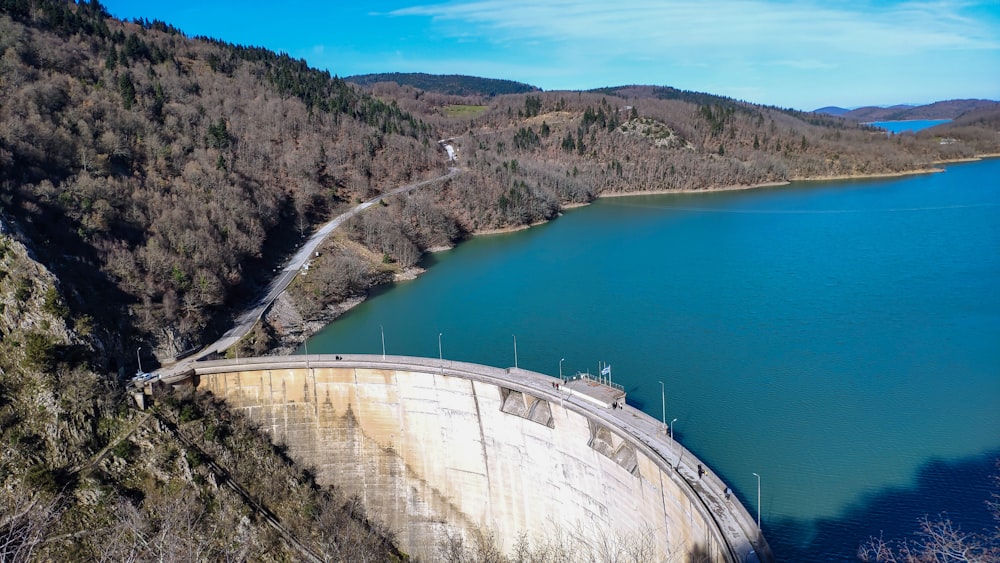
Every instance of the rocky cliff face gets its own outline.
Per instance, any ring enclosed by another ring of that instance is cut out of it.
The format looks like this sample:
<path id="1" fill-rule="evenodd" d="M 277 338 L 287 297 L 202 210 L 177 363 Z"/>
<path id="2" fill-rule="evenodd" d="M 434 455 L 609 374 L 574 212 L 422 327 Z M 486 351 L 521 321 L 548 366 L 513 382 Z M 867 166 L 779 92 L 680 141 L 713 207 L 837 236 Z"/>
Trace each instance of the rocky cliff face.
<path id="1" fill-rule="evenodd" d="M 3 469 L 16 473 L 49 467 L 71 465 L 86 456 L 100 402 L 101 388 L 97 375 L 85 369 L 93 349 L 89 319 L 73 317 L 60 292 L 58 280 L 46 267 L 35 260 L 30 249 L 21 242 L 14 227 L 0 218 L 0 426 L 3 432 Z"/>
<path id="2" fill-rule="evenodd" d="M 50 271 L 32 257 L 28 249 L 16 237 L 12 226 L 0 219 L 0 333 L 7 335 L 23 333 L 46 333 L 59 343 L 68 344 L 79 340 L 67 327 L 66 318 L 68 314 L 58 290 L 58 281 Z"/>

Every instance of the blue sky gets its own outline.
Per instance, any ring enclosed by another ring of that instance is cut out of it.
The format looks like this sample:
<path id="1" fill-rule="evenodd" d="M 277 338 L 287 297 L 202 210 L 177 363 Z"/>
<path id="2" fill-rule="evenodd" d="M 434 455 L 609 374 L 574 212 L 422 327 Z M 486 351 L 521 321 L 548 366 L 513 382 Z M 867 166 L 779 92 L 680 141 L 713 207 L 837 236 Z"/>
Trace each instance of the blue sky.
<path id="1" fill-rule="evenodd" d="M 809 110 L 828 105 L 855 106 L 929 102 L 958 98 L 1000 99 L 1000 4 L 997 0 L 857 1 L 727 0 L 569 0 L 289 1 L 174 1 L 152 4 L 147 1 L 108 0 L 103 3 L 113 15 L 125 18 L 143 17 L 167 21 L 191 35 L 206 35 L 235 43 L 260 46 L 287 53 L 340 76 L 380 72 L 425 72 L 439 74 L 465 74 L 522 81 L 548 90 L 581 89 L 630 84 L 655 84 L 718 94 L 759 103 Z"/>

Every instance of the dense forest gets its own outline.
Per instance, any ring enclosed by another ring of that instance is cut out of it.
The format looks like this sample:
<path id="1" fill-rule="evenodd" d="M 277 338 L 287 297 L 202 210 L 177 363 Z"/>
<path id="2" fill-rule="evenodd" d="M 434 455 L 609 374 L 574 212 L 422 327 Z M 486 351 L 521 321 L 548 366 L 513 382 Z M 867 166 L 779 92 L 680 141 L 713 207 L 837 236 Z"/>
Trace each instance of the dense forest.
<path id="1" fill-rule="evenodd" d="M 585 203 L 607 193 L 712 189 L 809 178 L 909 172 L 929 168 L 937 161 L 1000 153 L 1000 113 L 994 106 L 971 108 L 948 124 L 915 134 L 893 135 L 835 116 L 805 113 L 665 87 L 625 86 L 586 92 L 543 92 L 511 81 L 389 74 L 349 82 L 286 55 L 185 34 L 164 21 L 117 21 L 96 1 L 0 0 L 0 541 L 0 559 L 220 559 L 294 559 L 305 553 L 333 553 L 345 560 L 383 560 L 397 557 L 390 534 L 353 499 L 316 487 L 310 475 L 209 397 L 163 394 L 150 414 L 129 410 L 121 382 L 138 368 L 147 369 L 206 342 L 226 328 L 233 314 L 255 298 L 274 270 L 316 226 L 366 199 L 413 181 L 441 177 L 454 165 L 461 173 L 429 187 L 391 198 L 359 215 L 329 239 L 309 271 L 291 286 L 289 304 L 299 321 L 324 322 L 341 302 L 363 298 L 370 288 L 404 274 L 430 249 L 449 246 L 476 232 L 525 226 L 556 217 L 565 205 Z M 266 354 L 288 337 L 280 323 L 267 322 L 239 345 L 248 353 Z M 457 162 L 449 162 L 440 138 L 457 149 Z M 255 483 L 252 474 L 281 474 L 282 478 Z M 267 513 L 282 525 L 267 525 Z"/>
<path id="2" fill-rule="evenodd" d="M 119 329 L 124 318 L 133 330 L 175 351 L 192 347 L 237 288 L 254 283 L 251 265 L 269 260 L 265 245 L 306 233 L 314 223 L 345 205 L 389 187 L 438 172 L 443 165 L 429 127 L 391 102 L 381 101 L 284 55 L 205 40 L 190 40 L 162 22 L 117 23 L 96 4 L 39 3 L 33 8 L 9 8 L 0 21 L 0 72 L 4 78 L 0 86 L 0 192 L 6 213 L 25 230 L 62 280 L 89 269 L 93 274 L 81 287 L 66 286 L 72 306 Z"/>
<path id="3" fill-rule="evenodd" d="M 434 75 L 423 73 L 379 73 L 344 77 L 345 81 L 364 86 L 371 86 L 378 83 L 390 82 L 428 92 L 454 96 L 475 96 L 490 97 L 507 94 L 527 93 L 540 90 L 536 87 L 515 81 L 462 75 Z"/>

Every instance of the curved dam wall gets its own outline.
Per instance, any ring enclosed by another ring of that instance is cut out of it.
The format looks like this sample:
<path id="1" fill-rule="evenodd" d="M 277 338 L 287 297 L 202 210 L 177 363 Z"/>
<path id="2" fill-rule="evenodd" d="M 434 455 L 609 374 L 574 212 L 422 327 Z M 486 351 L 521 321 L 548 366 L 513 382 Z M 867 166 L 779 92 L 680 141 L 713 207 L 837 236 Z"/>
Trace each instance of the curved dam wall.
<path id="1" fill-rule="evenodd" d="M 196 387 L 210 391 L 258 423 L 299 462 L 315 469 L 318 482 L 358 494 L 371 514 L 388 522 L 404 551 L 425 560 L 438 560 L 442 543 L 457 536 L 470 543 L 476 531 L 493 533 L 507 551 L 522 534 L 532 542 L 559 537 L 580 547 L 573 551 L 605 561 L 612 552 L 649 541 L 657 561 L 770 561 L 770 554 L 750 515 L 714 474 L 698 475 L 699 460 L 662 433 L 663 425 L 634 408 L 605 408 L 554 385 L 559 379 L 532 372 L 423 358 L 316 355 L 199 362 L 194 369 Z"/>

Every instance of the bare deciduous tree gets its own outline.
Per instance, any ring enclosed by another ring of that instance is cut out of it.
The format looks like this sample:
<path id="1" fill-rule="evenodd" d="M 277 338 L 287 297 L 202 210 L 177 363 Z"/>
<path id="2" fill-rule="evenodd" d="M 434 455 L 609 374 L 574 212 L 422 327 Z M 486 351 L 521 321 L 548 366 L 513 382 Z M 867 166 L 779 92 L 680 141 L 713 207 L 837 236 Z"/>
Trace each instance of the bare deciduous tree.
<path id="1" fill-rule="evenodd" d="M 14 563 L 31 561 L 35 553 L 50 534 L 61 512 L 59 497 L 45 499 L 39 494 L 34 494 L 21 487 L 12 489 L 0 488 L 0 561 Z"/>
<path id="2" fill-rule="evenodd" d="M 860 560 L 873 563 L 934 563 L 945 562 L 968 563 L 993 563 L 1000 562 L 1000 493 L 993 492 L 991 498 L 987 503 L 996 523 L 991 534 L 981 534 L 964 531 L 944 515 L 934 519 L 923 517 L 914 538 L 910 540 L 888 541 L 881 536 L 877 538 L 871 538 L 860 546 L 857 555 Z M 1000 475 L 992 479 L 1000 492 Z M 1000 470 L 1000 459 L 996 465 Z"/>

